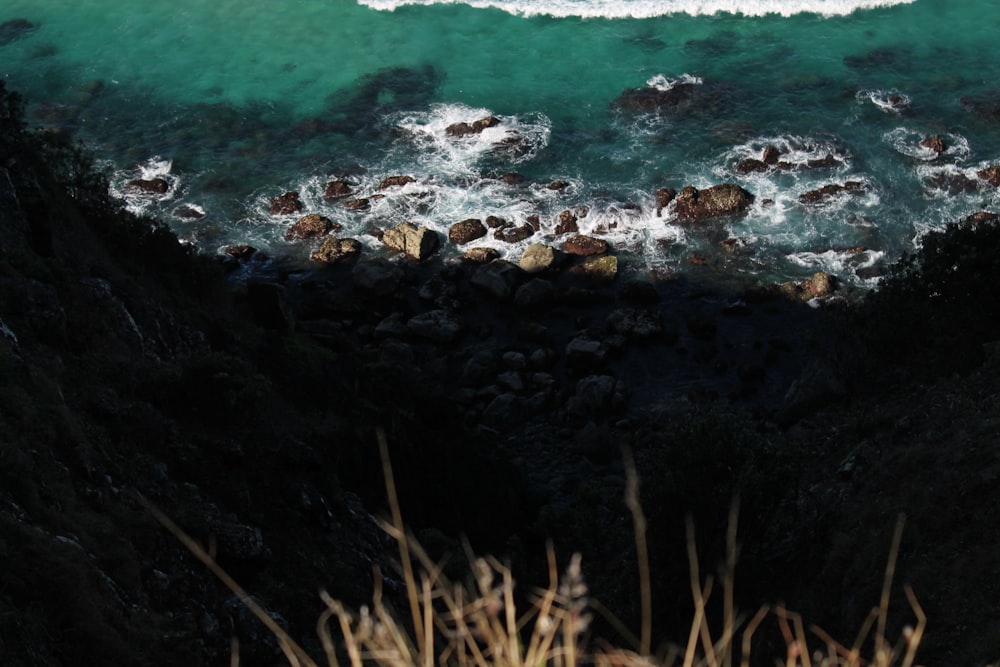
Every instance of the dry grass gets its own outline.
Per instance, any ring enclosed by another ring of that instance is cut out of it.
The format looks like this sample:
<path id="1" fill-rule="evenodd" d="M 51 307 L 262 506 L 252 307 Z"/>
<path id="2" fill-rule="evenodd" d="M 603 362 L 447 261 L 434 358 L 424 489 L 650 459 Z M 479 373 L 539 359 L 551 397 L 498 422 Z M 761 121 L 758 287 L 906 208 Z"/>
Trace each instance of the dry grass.
<path id="1" fill-rule="evenodd" d="M 410 623 L 403 623 L 384 601 L 378 584 L 371 606 L 352 612 L 322 590 L 319 595 L 327 608 L 316 623 L 327 666 L 340 667 L 344 659 L 353 667 L 570 667 L 584 664 L 599 667 L 731 667 L 749 667 L 753 639 L 767 621 L 776 625 L 785 642 L 784 667 L 912 667 L 927 620 L 911 589 L 905 586 L 905 593 L 917 620 L 915 627 L 906 627 L 895 643 L 886 638 L 888 606 L 903 522 L 897 525 L 878 606 L 873 608 L 852 646 L 848 648 L 814 625 L 808 635 L 801 617 L 781 606 L 760 608 L 751 616 L 737 613 L 733 600 L 737 508 L 734 502 L 727 538 L 727 556 L 722 584 L 723 610 L 719 628 L 711 628 L 706 607 L 713 590 L 713 577 L 700 575 L 692 523 L 688 523 L 688 551 L 694 613 L 686 644 L 668 647 L 656 654 L 651 651 L 652 603 L 649 592 L 649 566 L 645 546 L 645 519 L 638 501 L 638 480 L 630 456 L 626 451 L 627 503 L 634 519 L 641 589 L 642 627 L 637 639 L 623 627 L 618 630 L 635 645 L 627 650 L 589 639 L 590 611 L 600 607 L 589 598 L 577 553 L 560 577 L 552 547 L 548 549 L 549 586 L 536 591 L 530 608 L 522 614 L 516 607 L 512 572 L 495 558 L 471 558 L 472 584 L 451 583 L 404 528 L 383 432 L 378 432 L 391 516 L 381 527 L 397 541 L 409 607 Z M 274 635 L 292 667 L 320 667 L 215 561 L 214 557 L 153 506 L 151 512 L 249 608 Z M 232 639 L 232 666 L 239 666 L 238 641 Z M 862 658 L 862 647 L 867 647 L 871 657 Z"/>

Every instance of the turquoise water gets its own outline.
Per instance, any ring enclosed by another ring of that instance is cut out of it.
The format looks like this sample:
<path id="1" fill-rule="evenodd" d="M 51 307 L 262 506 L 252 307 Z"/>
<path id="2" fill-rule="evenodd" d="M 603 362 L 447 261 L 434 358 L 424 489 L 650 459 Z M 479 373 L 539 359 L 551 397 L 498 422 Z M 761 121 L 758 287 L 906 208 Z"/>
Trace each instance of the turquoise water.
<path id="1" fill-rule="evenodd" d="M 3 0 L 0 23 L 20 16 L 37 27 L 0 43 L 0 76 L 28 97 L 33 123 L 74 132 L 103 159 L 117 188 L 136 176 L 163 175 L 172 187 L 163 198 L 128 196 L 129 206 L 167 219 L 184 239 L 211 253 L 230 243 L 249 243 L 274 255 L 308 256 L 309 244 L 286 244 L 282 234 L 296 216 L 269 216 L 268 199 L 287 190 L 299 190 L 308 209 L 328 216 L 378 254 L 380 244 L 364 232 L 408 219 L 443 231 L 463 218 L 497 215 L 517 224 L 538 214 L 543 229 L 519 245 L 484 239 L 515 260 L 528 242 L 551 240 L 559 211 L 582 206 L 581 232 L 606 234 L 631 271 L 696 271 L 761 280 L 802 277 L 824 268 L 855 284 L 874 285 L 878 269 L 912 247 L 922 233 L 982 209 L 1000 207 L 997 190 L 984 184 L 948 192 L 925 184 L 929 177 L 974 173 L 1000 161 L 1000 121 L 983 117 L 961 99 L 982 97 L 1000 108 L 1000 56 L 994 46 L 999 7 L 993 0 L 886 2 L 835 0 L 562 0 L 461 3 L 330 0 L 119 2 L 104 0 Z M 758 197 L 747 215 L 694 230 L 673 224 L 669 209 L 657 217 L 653 193 L 660 187 L 704 186 L 735 181 Z M 624 113 L 612 104 L 625 88 L 667 87 L 680 80 L 697 86 L 702 102 L 680 113 Z M 345 174 L 359 194 L 372 194 L 383 177 L 409 173 L 417 182 L 392 191 L 361 213 L 321 197 L 326 181 Z M 732 168 L 741 158 L 757 157 L 770 144 L 800 167 L 743 175 Z M 809 189 L 850 180 L 862 182 L 863 193 L 836 196 L 821 206 L 803 206 L 796 199 Z M 461 141 L 445 134 L 448 123 L 498 116 L 502 125 Z M 942 135 L 949 149 L 940 155 L 918 145 L 930 135 Z M 494 177 L 513 170 L 528 178 L 527 185 L 506 185 Z M 808 169 L 800 165 L 831 153 L 838 161 L 831 167 Z M 190 206 L 205 213 L 198 221 L 182 217 Z M 558 178 L 571 184 L 558 192 L 545 187 Z M 893 95 L 908 103 L 899 110 L 887 102 Z M 517 151 L 497 150 L 514 137 Z M 695 255 L 709 264 L 692 267 Z"/>

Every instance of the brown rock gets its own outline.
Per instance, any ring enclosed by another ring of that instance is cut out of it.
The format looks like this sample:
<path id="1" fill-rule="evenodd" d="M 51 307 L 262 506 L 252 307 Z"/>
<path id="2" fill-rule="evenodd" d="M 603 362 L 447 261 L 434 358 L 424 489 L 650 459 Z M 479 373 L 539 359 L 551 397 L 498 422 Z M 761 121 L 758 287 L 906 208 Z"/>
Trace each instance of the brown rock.
<path id="1" fill-rule="evenodd" d="M 516 243 L 531 237 L 535 231 L 528 223 L 518 226 L 508 226 L 497 229 L 494 233 L 494 238 L 509 243 Z"/>
<path id="2" fill-rule="evenodd" d="M 335 180 L 327 183 L 324 192 L 324 198 L 331 201 L 344 198 L 353 194 L 353 190 L 347 182 L 342 180 Z"/>
<path id="3" fill-rule="evenodd" d="M 437 234 L 431 230 L 423 227 L 419 227 L 408 222 L 404 222 L 384 232 L 382 242 L 391 249 L 405 254 L 415 260 L 421 261 L 432 255 L 438 249 L 439 241 Z"/>
<path id="4" fill-rule="evenodd" d="M 463 254 L 462 259 L 468 263 L 479 264 L 487 264 L 501 257 L 501 253 L 494 248 L 480 247 L 470 249 Z"/>
<path id="5" fill-rule="evenodd" d="M 572 233 L 577 233 L 579 229 L 577 222 L 578 218 L 569 210 L 564 210 L 559 215 L 559 222 L 554 230 L 557 235 Z"/>
<path id="6" fill-rule="evenodd" d="M 583 256 L 602 255 L 608 252 L 609 247 L 606 241 L 592 237 L 583 235 L 576 235 L 566 240 L 563 244 L 563 251 L 571 255 Z"/>
<path id="7" fill-rule="evenodd" d="M 493 215 L 489 215 L 485 221 L 487 226 L 492 229 L 496 229 L 508 226 L 507 221 L 503 218 Z"/>
<path id="8" fill-rule="evenodd" d="M 762 160 L 754 158 L 747 158 L 742 160 L 741 160 L 735 165 L 734 169 L 737 173 L 742 174 L 764 172 L 769 170 L 769 165 Z"/>
<path id="9" fill-rule="evenodd" d="M 239 244 L 227 246 L 222 250 L 227 256 L 242 260 L 248 259 L 257 252 L 257 249 L 247 244 Z"/>
<path id="10" fill-rule="evenodd" d="M 324 239 L 319 248 L 310 255 L 310 259 L 319 263 L 330 264 L 344 261 L 355 258 L 360 255 L 362 249 L 362 245 L 358 240 L 351 238 L 342 238 L 329 237 Z"/>
<path id="11" fill-rule="evenodd" d="M 270 214 L 275 215 L 286 215 L 300 212 L 304 207 L 297 192 L 291 191 L 273 198 L 270 203 Z"/>
<path id="12" fill-rule="evenodd" d="M 690 221 L 697 222 L 716 217 L 734 215 L 744 211 L 754 202 L 754 196 L 736 184 L 727 183 L 713 186 L 700 191 L 691 186 L 684 187 L 676 197 L 675 212 L 682 221 Z"/>
<path id="13" fill-rule="evenodd" d="M 677 191 L 673 188 L 661 188 L 656 191 L 655 196 L 657 208 L 656 215 L 660 217 L 663 209 L 673 201 L 677 194 Z"/>
<path id="14" fill-rule="evenodd" d="M 966 225 L 975 226 L 994 223 L 1000 220 L 1000 214 L 984 211 L 977 211 L 964 219 L 963 221 Z"/>
<path id="15" fill-rule="evenodd" d="M 858 192 L 863 190 L 863 184 L 857 181 L 846 181 L 843 185 L 837 184 L 829 184 L 817 189 L 806 192 L 799 196 L 798 201 L 804 204 L 818 204 L 842 192 Z"/>
<path id="16" fill-rule="evenodd" d="M 921 146 L 929 149 L 939 154 L 943 153 L 948 149 L 943 139 L 938 134 L 924 139 L 920 143 Z"/>
<path id="17" fill-rule="evenodd" d="M 764 163 L 772 166 L 778 163 L 780 155 L 780 151 L 772 145 L 767 145 L 764 150 L 762 157 Z"/>
<path id="18" fill-rule="evenodd" d="M 570 183 L 564 180 L 557 180 L 550 183 L 547 187 L 547 189 L 552 190 L 562 190 L 568 187 Z"/>
<path id="19" fill-rule="evenodd" d="M 158 177 L 151 179 L 135 179 L 128 182 L 125 187 L 125 192 L 147 194 L 166 194 L 169 190 L 169 183 L 163 178 Z"/>
<path id="20" fill-rule="evenodd" d="M 284 237 L 287 241 L 313 238 L 325 235 L 333 231 L 339 231 L 341 226 L 335 224 L 327 218 L 315 213 L 311 213 L 299 219 L 299 220 L 286 230 Z"/>
<path id="21" fill-rule="evenodd" d="M 982 180 L 987 182 L 990 185 L 994 187 L 1000 187 L 1000 165 L 993 165 L 977 172 L 977 176 Z"/>
<path id="22" fill-rule="evenodd" d="M 473 122 L 474 123 L 461 122 L 450 125 L 445 129 L 446 134 L 450 136 L 460 137 L 472 134 L 478 134 L 486 129 L 500 124 L 500 120 L 494 116 L 489 116 Z"/>
<path id="23" fill-rule="evenodd" d="M 499 178 L 505 185 L 521 185 L 525 183 L 527 179 L 517 172 L 506 172 Z"/>
<path id="24" fill-rule="evenodd" d="M 370 200 L 367 198 L 359 198 L 357 199 L 352 199 L 344 201 L 344 205 L 348 210 L 357 211 L 362 211 L 370 209 Z"/>
<path id="25" fill-rule="evenodd" d="M 448 235 L 449 241 L 458 245 L 463 245 L 486 235 L 487 230 L 480 219 L 471 218 L 455 223 L 449 228 Z"/>
<path id="26" fill-rule="evenodd" d="M 410 183 L 416 182 L 416 179 L 407 175 L 397 175 L 388 177 L 381 181 L 377 189 L 380 191 L 393 187 L 400 187 Z"/>

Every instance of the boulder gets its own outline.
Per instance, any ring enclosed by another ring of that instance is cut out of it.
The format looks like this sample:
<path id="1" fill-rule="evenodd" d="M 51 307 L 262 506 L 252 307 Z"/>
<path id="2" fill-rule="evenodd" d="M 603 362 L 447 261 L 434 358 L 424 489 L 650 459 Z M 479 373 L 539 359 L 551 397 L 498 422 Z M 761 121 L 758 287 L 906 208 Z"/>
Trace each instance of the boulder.
<path id="1" fill-rule="evenodd" d="M 548 184 L 547 189 L 551 190 L 560 191 L 568 187 L 571 184 L 567 181 L 563 180 L 556 180 Z"/>
<path id="2" fill-rule="evenodd" d="M 736 184 L 724 183 L 700 191 L 691 186 L 684 187 L 675 199 L 675 213 L 681 221 L 698 222 L 716 217 L 736 215 L 746 210 L 754 202 L 754 196 Z"/>
<path id="3" fill-rule="evenodd" d="M 304 207 L 298 192 L 291 191 L 275 197 L 271 199 L 269 211 L 273 215 L 286 215 L 300 212 Z"/>
<path id="4" fill-rule="evenodd" d="M 569 272 L 578 277 L 599 282 L 610 282 L 614 280 L 617 274 L 618 266 L 617 256 L 609 255 L 590 257 L 586 258 L 582 263 L 572 267 Z"/>
<path id="5" fill-rule="evenodd" d="M 612 332 L 634 339 L 648 339 L 660 336 L 664 330 L 659 312 L 645 309 L 625 308 L 613 311 L 606 317 L 605 322 L 607 329 Z"/>
<path id="6" fill-rule="evenodd" d="M 353 189 L 345 180 L 335 180 L 327 183 L 323 195 L 326 200 L 332 201 L 345 198 L 353 194 Z"/>
<path id="7" fill-rule="evenodd" d="M 506 172 L 499 179 L 506 185 L 523 185 L 527 180 L 524 176 L 516 172 Z"/>
<path id="8" fill-rule="evenodd" d="M 743 174 L 762 172 L 768 171 L 770 167 L 767 163 L 762 160 L 754 158 L 748 158 L 741 160 L 735 165 L 734 169 L 736 173 Z"/>
<path id="9" fill-rule="evenodd" d="M 942 171 L 925 179 L 923 184 L 928 188 L 942 191 L 952 194 L 959 194 L 975 192 L 979 189 L 979 181 L 975 179 L 971 178 L 960 172 L 952 173 Z"/>
<path id="10" fill-rule="evenodd" d="M 487 227 L 491 229 L 497 229 L 502 228 L 508 226 L 507 220 L 498 216 L 492 215 L 487 216 L 485 222 Z"/>
<path id="11" fill-rule="evenodd" d="M 523 276 L 521 269 L 515 264 L 502 260 L 496 260 L 478 268 L 472 277 L 470 282 L 494 298 L 503 301 L 510 299 Z"/>
<path id="12" fill-rule="evenodd" d="M 550 268 L 555 264 L 557 259 L 555 249 L 542 243 L 533 243 L 526 248 L 519 262 L 519 266 L 524 272 L 532 274 L 541 272 Z"/>
<path id="13" fill-rule="evenodd" d="M 327 264 L 331 264 L 353 259 L 359 256 L 362 250 L 362 245 L 358 240 L 351 238 L 339 238 L 329 237 L 324 239 L 319 248 L 310 254 L 310 259 L 317 262 Z"/>
<path id="14" fill-rule="evenodd" d="M 422 261 L 431 256 L 439 247 L 439 238 L 435 232 L 425 227 L 420 227 L 408 222 L 405 222 L 385 231 L 382 240 L 383 244 L 394 251 L 401 252 L 418 261 Z"/>
<path id="15" fill-rule="evenodd" d="M 1000 165 L 993 165 L 981 170 L 977 172 L 977 176 L 982 180 L 994 187 L 1000 187 Z"/>
<path id="16" fill-rule="evenodd" d="M 837 184 L 829 184 L 802 194 L 798 198 L 799 202 L 805 204 L 818 204 L 823 202 L 834 196 L 843 192 L 858 192 L 863 191 L 863 183 L 856 181 L 846 181 L 843 185 Z"/>
<path id="17" fill-rule="evenodd" d="M 559 221 L 555 229 L 555 234 L 559 235 L 579 232 L 579 228 L 577 223 L 578 219 L 570 210 L 564 210 L 559 215 Z"/>
<path id="18" fill-rule="evenodd" d="M 500 120 L 492 115 L 484 118 L 477 120 L 472 123 L 462 122 L 455 123 L 446 127 L 445 132 L 448 136 L 460 137 L 479 133 L 488 128 L 496 126 L 500 124 Z"/>
<path id="19" fill-rule="evenodd" d="M 134 179 L 125 184 L 125 191 L 129 193 L 157 195 L 166 194 L 169 190 L 169 182 L 159 176 L 151 179 Z"/>
<path id="20" fill-rule="evenodd" d="M 398 266 L 383 258 L 376 258 L 371 260 L 357 263 L 352 270 L 352 277 L 355 285 L 361 289 L 379 296 L 388 296 L 397 290 L 403 278 L 403 272 Z"/>
<path id="21" fill-rule="evenodd" d="M 563 244 L 562 250 L 570 255 L 583 256 L 602 255 L 607 253 L 609 249 L 609 245 L 605 240 L 583 235 L 576 235 L 566 240 Z"/>
<path id="22" fill-rule="evenodd" d="M 348 210 L 355 211 L 362 211 L 370 209 L 370 198 L 358 198 L 356 199 L 349 199 L 343 202 L 343 204 Z"/>
<path id="23" fill-rule="evenodd" d="M 510 243 L 517 243 L 531 237 L 536 232 L 530 224 L 526 223 L 518 226 L 508 226 L 497 229 L 494 233 L 494 239 Z"/>
<path id="24" fill-rule="evenodd" d="M 662 209 L 667 207 L 674 199 L 678 192 L 673 188 L 660 188 L 655 192 L 656 207 L 657 205 L 656 212 L 657 217 L 660 217 L 662 213 Z"/>
<path id="25" fill-rule="evenodd" d="M 244 260 L 248 259 L 257 252 L 257 249 L 247 244 L 238 244 L 236 245 L 230 245 L 223 248 L 223 251 L 226 256 L 239 260 Z"/>
<path id="26" fill-rule="evenodd" d="M 0 47 L 21 38 L 37 28 L 37 26 L 24 18 L 16 18 L 0 23 Z"/>
<path id="27" fill-rule="evenodd" d="M 316 213 L 311 213 L 301 218 L 286 230 L 284 237 L 286 241 L 315 238 L 328 234 L 332 231 L 339 231 L 342 227 L 327 218 Z"/>
<path id="28" fill-rule="evenodd" d="M 397 175 L 388 177 L 381 181 L 377 189 L 380 191 L 395 187 L 401 187 L 407 184 L 416 182 L 416 179 L 407 175 Z"/>
<path id="29" fill-rule="evenodd" d="M 939 154 L 943 153 L 948 149 L 942 137 L 938 135 L 932 136 L 924 139 L 920 142 L 920 146 L 927 148 Z"/>
<path id="30" fill-rule="evenodd" d="M 547 305 L 553 302 L 556 296 L 556 289 L 554 285 L 546 279 L 534 278 L 519 287 L 514 295 L 514 304 L 521 308 L 532 308 Z"/>
<path id="31" fill-rule="evenodd" d="M 493 248 L 483 247 L 471 248 L 463 254 L 461 259 L 466 262 L 473 264 L 487 264 L 501 257 L 501 253 L 497 250 Z"/>
<path id="32" fill-rule="evenodd" d="M 458 245 L 463 245 L 486 235 L 487 230 L 480 219 L 471 218 L 455 223 L 449 228 L 448 235 L 449 241 Z"/>
<path id="33" fill-rule="evenodd" d="M 778 291 L 785 296 L 792 299 L 806 301 L 831 295 L 837 289 L 837 277 L 825 272 L 817 272 L 810 278 L 797 282 L 786 282 L 778 285 Z"/>
<path id="34" fill-rule="evenodd" d="M 440 309 L 430 311 L 416 315 L 407 321 L 406 327 L 409 332 L 417 336 L 441 343 L 450 343 L 458 339 L 465 327 L 464 321 L 459 315 L 449 310 Z"/>
<path id="35" fill-rule="evenodd" d="M 976 226 L 986 224 L 991 224 L 1000 221 L 1000 214 L 984 211 L 978 211 L 964 218 L 963 223 L 969 226 Z"/>

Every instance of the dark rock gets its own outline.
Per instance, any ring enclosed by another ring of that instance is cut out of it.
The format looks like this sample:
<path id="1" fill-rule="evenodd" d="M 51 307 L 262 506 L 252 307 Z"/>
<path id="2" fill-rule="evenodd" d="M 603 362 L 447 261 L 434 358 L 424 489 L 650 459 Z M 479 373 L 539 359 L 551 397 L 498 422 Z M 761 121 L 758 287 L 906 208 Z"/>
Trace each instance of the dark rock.
<path id="1" fill-rule="evenodd" d="M 173 215 L 178 218 L 184 220 L 199 220 L 205 216 L 204 212 L 198 208 L 187 204 L 185 204 L 178 207 L 173 211 Z"/>
<path id="2" fill-rule="evenodd" d="M 381 258 L 377 258 L 357 263 L 352 271 L 352 277 L 355 285 L 361 289 L 380 296 L 387 296 L 395 292 L 402 281 L 403 273 L 400 268 L 388 260 Z"/>
<path id="3" fill-rule="evenodd" d="M 863 184 L 857 181 L 847 181 L 843 185 L 837 184 L 829 184 L 817 189 L 806 192 L 798 197 L 799 202 L 805 204 L 819 204 L 834 196 L 843 192 L 859 192 L 863 190 Z"/>
<path id="4" fill-rule="evenodd" d="M 440 343 L 449 343 L 458 339 L 465 327 L 465 323 L 459 315 L 448 310 L 440 309 L 419 314 L 407 321 L 406 328 L 413 334 Z"/>
<path id="5" fill-rule="evenodd" d="M 416 179 L 407 175 L 397 175 L 388 177 L 381 181 L 377 189 L 380 191 L 395 187 L 401 187 L 407 184 L 416 182 Z"/>
<path id="6" fill-rule="evenodd" d="M 405 222 L 385 231 L 382 241 L 388 248 L 405 254 L 415 260 L 422 261 L 426 259 L 436 252 L 440 244 L 438 236 L 434 231 L 424 227 L 419 227 L 409 222 Z"/>
<path id="7" fill-rule="evenodd" d="M 502 227 L 494 232 L 494 239 L 510 243 L 517 243 L 531 237 L 536 232 L 531 225 L 526 223 L 519 226 Z"/>
<path id="8" fill-rule="evenodd" d="M 486 235 L 487 231 L 481 220 L 472 218 L 454 224 L 449 228 L 448 235 L 449 241 L 458 245 L 463 245 Z"/>
<path id="9" fill-rule="evenodd" d="M 970 226 L 975 226 L 995 223 L 1000 221 L 1000 214 L 984 211 L 978 211 L 964 218 L 963 223 Z"/>
<path id="10" fill-rule="evenodd" d="M 942 137 L 938 135 L 932 136 L 924 139 L 920 142 L 920 146 L 927 148 L 939 154 L 943 153 L 948 149 Z"/>
<path id="11" fill-rule="evenodd" d="M 555 229 L 555 234 L 559 235 L 579 232 L 579 228 L 577 222 L 578 218 L 570 210 L 564 210 L 559 215 L 559 221 Z"/>
<path id="12" fill-rule="evenodd" d="M 762 156 L 763 162 L 768 165 L 776 165 L 778 162 L 781 154 L 779 150 L 772 145 L 765 146 Z"/>
<path id="13" fill-rule="evenodd" d="M 0 47 L 23 37 L 38 28 L 37 26 L 24 18 L 16 18 L 0 23 Z"/>
<path id="14" fill-rule="evenodd" d="M 257 249 L 247 244 L 240 244 L 227 246 L 222 251 L 228 256 L 240 260 L 244 260 L 248 259 L 257 252 Z"/>
<path id="15" fill-rule="evenodd" d="M 527 180 L 524 176 L 516 172 L 506 172 L 499 178 L 505 185 L 523 185 Z"/>
<path id="16" fill-rule="evenodd" d="M 327 264 L 331 264 L 353 259 L 359 256 L 362 250 L 362 245 L 358 240 L 351 238 L 338 238 L 330 237 L 323 240 L 319 248 L 310 254 L 310 259 L 317 262 Z"/>
<path id="17" fill-rule="evenodd" d="M 344 206 L 349 210 L 354 211 L 362 211 L 370 209 L 370 202 L 369 198 L 358 198 L 356 199 L 350 199 L 343 202 Z"/>
<path id="18" fill-rule="evenodd" d="M 644 340 L 660 336 L 663 332 L 663 327 L 659 312 L 650 310 L 630 308 L 614 310 L 606 317 L 605 324 L 608 330 L 625 336 L 629 338 Z"/>
<path id="19" fill-rule="evenodd" d="M 502 301 L 510 299 L 524 274 L 517 265 L 503 260 L 496 260 L 478 268 L 471 278 L 471 283 L 496 299 Z"/>
<path id="20" fill-rule="evenodd" d="M 304 207 L 298 192 L 290 191 L 273 198 L 270 203 L 270 214 L 275 215 L 286 215 L 300 212 Z"/>
<path id="21" fill-rule="evenodd" d="M 508 226 L 508 222 L 503 218 L 491 215 L 486 217 L 486 224 L 490 229 L 496 229 Z"/>
<path id="22" fill-rule="evenodd" d="M 994 187 L 1000 187 L 1000 165 L 993 165 L 981 170 L 977 172 L 977 176 L 982 180 Z"/>
<path id="23" fill-rule="evenodd" d="M 770 166 L 762 160 L 754 158 L 747 158 L 740 161 L 735 165 L 734 169 L 736 173 L 743 174 L 762 172 L 768 171 Z"/>
<path id="24" fill-rule="evenodd" d="M 310 213 L 300 219 L 286 230 L 284 237 L 286 241 L 298 240 L 314 238 L 328 234 L 332 231 L 339 231 L 342 227 L 327 218 L 316 213 Z"/>
<path id="25" fill-rule="evenodd" d="M 717 217 L 734 215 L 744 211 L 754 202 L 754 196 L 736 184 L 724 183 L 700 191 L 691 186 L 684 187 L 675 199 L 675 212 L 680 220 L 696 222 Z"/>
<path id="26" fill-rule="evenodd" d="M 676 188 L 660 188 L 655 192 L 656 206 L 657 206 L 656 213 L 657 217 L 661 217 L 662 209 L 668 206 L 673 201 L 677 194 Z"/>
<path id="27" fill-rule="evenodd" d="M 151 179 L 135 179 L 128 182 L 125 186 L 125 191 L 130 193 L 153 194 L 166 194 L 170 187 L 168 181 L 159 177 Z"/>
<path id="28" fill-rule="evenodd" d="M 814 169 L 823 168 L 828 168 L 840 166 L 844 163 L 843 162 L 831 154 L 828 154 L 822 158 L 808 160 L 805 167 Z"/>
<path id="29" fill-rule="evenodd" d="M 607 253 L 609 249 L 608 243 L 604 240 L 582 235 L 578 235 L 570 238 L 565 241 L 562 248 L 567 254 L 581 256 L 602 255 Z"/>
<path id="30" fill-rule="evenodd" d="M 462 256 L 462 260 L 469 263 L 476 264 L 487 264 L 501 257 L 501 253 L 497 250 L 493 248 L 483 247 L 469 249 Z"/>
<path id="31" fill-rule="evenodd" d="M 568 187 L 570 183 L 564 180 L 557 180 L 548 184 L 547 189 L 559 191 L 564 189 Z"/>
<path id="32" fill-rule="evenodd" d="M 445 133 L 450 136 L 459 137 L 480 133 L 485 129 L 499 125 L 500 121 L 497 117 L 489 116 L 471 123 L 463 122 L 455 123 L 445 128 Z"/>
<path id="33" fill-rule="evenodd" d="M 550 304 L 555 300 L 556 294 L 556 288 L 552 283 L 546 280 L 535 278 L 520 286 L 514 294 L 514 304 L 519 307 L 524 308 L 531 308 Z"/>
<path id="34" fill-rule="evenodd" d="M 644 113 L 660 111 L 676 111 L 693 105 L 701 96 L 701 85 L 692 83 L 678 83 L 667 90 L 651 87 L 634 88 L 624 90 L 612 104 L 612 108 L 631 113 Z"/>
<path id="35" fill-rule="evenodd" d="M 247 300 L 250 312 L 257 323 L 263 327 L 280 331 L 290 332 L 294 327 L 294 319 L 291 311 L 287 303 L 286 290 L 284 286 L 276 283 L 268 282 L 247 282 Z"/>
<path id="36" fill-rule="evenodd" d="M 929 188 L 946 192 L 952 194 L 959 194 L 975 192 L 979 189 L 979 181 L 971 178 L 960 172 L 952 173 L 942 171 L 924 180 L 924 185 Z"/>
<path id="37" fill-rule="evenodd" d="M 335 180 L 327 183 L 323 195 L 326 200 L 332 201 L 345 198 L 353 194 L 353 189 L 346 181 L 340 180 Z"/>

